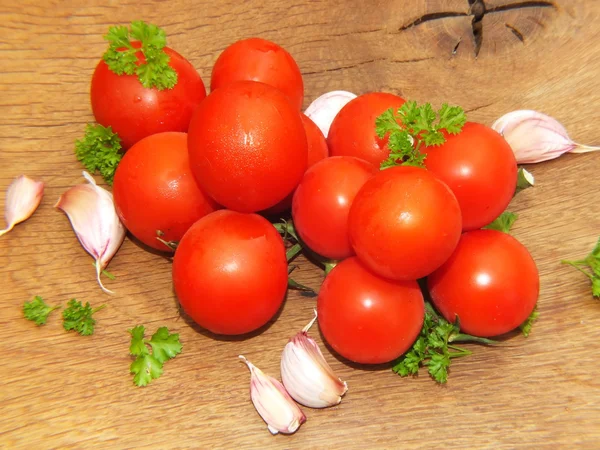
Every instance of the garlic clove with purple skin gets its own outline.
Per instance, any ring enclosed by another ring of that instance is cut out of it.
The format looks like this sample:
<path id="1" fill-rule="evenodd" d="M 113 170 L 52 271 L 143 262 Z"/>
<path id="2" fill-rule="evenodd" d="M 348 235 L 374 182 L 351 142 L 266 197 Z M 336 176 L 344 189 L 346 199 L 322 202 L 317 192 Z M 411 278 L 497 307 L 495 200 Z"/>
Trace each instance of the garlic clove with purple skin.
<path id="1" fill-rule="evenodd" d="M 112 194 L 104 189 L 96 185 L 95 180 L 84 170 L 83 175 L 89 184 L 80 184 L 72 187 L 61 196 L 55 206 L 63 211 L 68 217 L 75 233 L 82 246 L 95 259 L 96 275 L 97 281 L 104 292 L 112 294 L 113 292 L 104 287 L 100 279 L 100 274 L 106 267 L 123 242 L 126 231 L 119 219 L 115 209 Z"/>
<path id="2" fill-rule="evenodd" d="M 291 434 L 297 431 L 301 424 L 306 421 L 306 417 L 298 406 L 286 391 L 283 385 L 277 380 L 267 375 L 241 355 L 238 357 L 246 364 L 250 371 L 251 375 L 251 381 L 250 388 L 251 398 L 256 410 L 265 422 L 270 433 L 274 435 L 278 433 Z"/>
<path id="3" fill-rule="evenodd" d="M 22 174 L 14 180 L 8 188 L 6 193 L 5 216 L 7 225 L 5 229 L 0 231 L 1 236 L 13 229 L 15 225 L 28 219 L 35 211 L 39 205 L 42 199 L 44 191 L 44 183 L 41 181 L 36 181 Z"/>
<path id="4" fill-rule="evenodd" d="M 309 105 L 305 111 L 305 115 L 309 117 L 320 129 L 326 138 L 327 138 L 332 121 L 342 108 L 344 106 L 351 100 L 357 97 L 357 95 L 347 91 L 338 90 L 325 93 L 316 99 Z"/>
<path id="5" fill-rule="evenodd" d="M 585 146 L 572 141 L 563 125 L 555 119 L 549 116 L 533 110 L 518 110 L 506 114 L 494 122 L 492 128 L 501 134 L 512 148 L 518 163 L 536 163 L 556 158 L 567 152 L 576 153 L 582 153 L 600 150 L 600 147 Z"/>
<path id="6" fill-rule="evenodd" d="M 313 320 L 290 340 L 286 345 L 283 351 L 281 361 L 281 373 L 283 384 L 291 396 L 300 404 L 313 408 L 323 408 L 339 404 L 343 396 L 348 390 L 347 384 L 335 375 L 332 369 L 326 361 L 315 340 L 306 335 L 316 319 L 316 311 Z"/>

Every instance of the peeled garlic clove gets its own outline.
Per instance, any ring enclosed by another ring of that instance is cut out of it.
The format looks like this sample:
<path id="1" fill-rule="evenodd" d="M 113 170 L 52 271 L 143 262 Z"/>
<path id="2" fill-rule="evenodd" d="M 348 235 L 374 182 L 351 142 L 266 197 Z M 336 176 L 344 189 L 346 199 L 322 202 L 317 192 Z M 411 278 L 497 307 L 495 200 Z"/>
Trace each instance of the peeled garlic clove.
<path id="1" fill-rule="evenodd" d="M 96 185 L 95 180 L 84 170 L 83 175 L 89 183 L 77 185 L 71 188 L 61 196 L 55 206 L 65 212 L 69 219 L 74 231 L 83 247 L 95 260 L 97 280 L 103 291 L 107 293 L 114 293 L 104 287 L 100 279 L 100 274 L 106 267 L 124 240 L 126 231 L 118 217 L 114 205 L 112 194 L 104 189 Z"/>
<path id="2" fill-rule="evenodd" d="M 316 310 L 314 319 L 286 344 L 282 354 L 281 365 L 281 372 L 283 384 L 291 396 L 300 404 L 313 408 L 322 408 L 340 404 L 342 396 L 348 391 L 347 384 L 337 377 L 326 361 L 316 342 L 306 334 L 316 319 Z"/>
<path id="3" fill-rule="evenodd" d="M 12 230 L 16 224 L 20 223 L 28 219 L 32 215 L 39 205 L 43 196 L 44 190 L 44 183 L 40 181 L 36 181 L 22 174 L 14 180 L 8 188 L 6 194 L 5 217 L 8 226 L 4 230 L 0 230 L 0 236 Z"/>
<path id="4" fill-rule="evenodd" d="M 251 377 L 250 392 L 252 401 L 256 409 L 259 414 L 267 424 L 268 430 L 274 435 L 278 433 L 291 434 L 295 432 L 306 419 L 304 414 L 286 391 L 283 385 L 277 380 L 265 374 L 258 368 L 248 361 L 243 355 L 238 356 L 248 367 L 251 373 Z"/>
<path id="5" fill-rule="evenodd" d="M 320 129 L 323 133 L 325 137 L 327 137 L 332 121 L 341 109 L 351 100 L 357 97 L 355 94 L 347 91 L 338 90 L 329 92 L 322 95 L 316 99 L 309 105 L 305 111 L 305 113 Z"/>
<path id="6" fill-rule="evenodd" d="M 517 110 L 504 115 L 493 124 L 492 128 L 501 133 L 512 148 L 518 163 L 535 163 L 556 158 L 566 152 L 581 153 L 600 150 L 600 147 L 583 146 L 572 141 L 563 125 L 550 116 L 531 110 Z"/>

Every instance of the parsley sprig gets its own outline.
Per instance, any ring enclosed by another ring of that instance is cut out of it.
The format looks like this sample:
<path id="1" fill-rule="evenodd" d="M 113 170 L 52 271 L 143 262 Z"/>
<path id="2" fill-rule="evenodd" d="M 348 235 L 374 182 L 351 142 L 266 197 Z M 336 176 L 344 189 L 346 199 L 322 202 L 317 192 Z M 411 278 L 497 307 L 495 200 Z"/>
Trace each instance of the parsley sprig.
<path id="1" fill-rule="evenodd" d="M 73 330 L 80 334 L 85 336 L 93 334 L 96 321 L 93 317 L 93 314 L 107 306 L 105 304 L 93 309 L 87 301 L 84 306 L 81 301 L 71 298 L 63 312 L 63 328 L 67 331 Z"/>
<path id="2" fill-rule="evenodd" d="M 496 344 L 496 341 L 460 333 L 460 326 L 458 318 L 455 323 L 450 323 L 436 313 L 430 303 L 426 302 L 426 309 L 423 326 L 420 334 L 410 350 L 398 359 L 392 369 L 396 373 L 401 376 L 416 375 L 421 367 L 427 367 L 430 375 L 437 382 L 442 384 L 447 382 L 448 372 L 452 359 L 469 355 L 472 352 L 453 344 L 457 342 L 476 342 L 484 344 Z"/>
<path id="3" fill-rule="evenodd" d="M 165 31 L 153 24 L 148 24 L 143 21 L 132 21 L 130 30 L 125 26 L 112 26 L 104 37 L 109 43 L 109 49 L 104 53 L 103 58 L 110 70 L 119 75 L 137 75 L 140 82 L 146 88 L 156 88 L 160 90 L 173 88 L 177 82 L 177 72 L 169 64 L 170 57 L 164 50 L 166 43 L 166 36 Z M 133 45 L 130 38 L 140 42 L 139 46 Z M 142 52 L 143 58 L 138 58 L 138 52 Z"/>
<path id="4" fill-rule="evenodd" d="M 60 305 L 54 306 L 50 306 L 46 304 L 42 297 L 36 295 L 32 300 L 24 303 L 23 308 L 24 315 L 27 320 L 35 321 L 36 325 L 40 326 L 45 324 L 50 313 L 56 309 L 60 308 Z"/>
<path id="5" fill-rule="evenodd" d="M 564 260 L 560 263 L 571 265 L 584 274 L 589 278 L 592 284 L 592 293 L 594 297 L 600 297 L 600 238 L 599 238 L 593 250 L 584 259 L 578 260 Z"/>
<path id="6" fill-rule="evenodd" d="M 391 108 L 382 113 L 376 120 L 376 133 L 380 139 L 389 134 L 388 145 L 390 152 L 388 159 L 381 163 L 381 169 L 387 168 L 398 165 L 409 165 L 423 167 L 426 155 L 419 151 L 422 145 L 429 146 L 435 146 L 443 144 L 446 140 L 444 133 L 457 134 L 461 131 L 466 121 L 466 117 L 463 109 L 457 106 L 451 106 L 445 104 L 436 112 L 429 103 L 418 106 L 416 101 L 407 101 L 396 112 Z"/>
<path id="7" fill-rule="evenodd" d="M 173 333 L 169 333 L 168 327 L 160 327 L 152 336 L 149 340 L 144 338 L 145 330 L 145 326 L 139 325 L 128 331 L 131 335 L 130 354 L 137 358 L 130 364 L 130 371 L 134 376 L 134 383 L 139 386 L 145 386 L 150 383 L 153 379 L 159 378 L 163 372 L 163 364 L 168 360 L 173 358 L 182 351 L 182 345 L 179 339 L 179 334 Z M 148 345 L 152 348 L 152 354 L 149 349 Z"/>
<path id="8" fill-rule="evenodd" d="M 519 326 L 520 329 L 525 337 L 528 337 L 531 332 L 532 328 L 534 322 L 538 320 L 540 312 L 537 309 L 537 303 L 529 317 L 525 320 L 525 322 Z"/>
<path id="9" fill-rule="evenodd" d="M 85 135 L 81 140 L 77 140 L 75 144 L 75 151 L 77 158 L 86 168 L 91 173 L 99 172 L 108 184 L 112 185 L 115 171 L 122 157 L 121 151 L 121 140 L 117 134 L 113 132 L 111 127 L 104 127 L 101 125 L 94 125 L 88 124 L 86 127 Z"/>

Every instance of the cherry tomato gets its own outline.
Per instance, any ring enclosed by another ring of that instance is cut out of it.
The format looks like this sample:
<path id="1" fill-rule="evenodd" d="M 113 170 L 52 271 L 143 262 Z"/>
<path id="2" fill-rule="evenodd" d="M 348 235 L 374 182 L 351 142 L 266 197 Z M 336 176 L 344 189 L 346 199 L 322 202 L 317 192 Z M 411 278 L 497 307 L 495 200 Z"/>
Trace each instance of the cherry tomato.
<path id="1" fill-rule="evenodd" d="M 158 250 L 169 251 L 168 247 L 157 239 L 157 232 L 161 233 L 161 239 L 168 241 L 179 241 L 187 230 L 200 218 L 216 210 L 219 206 L 199 188 L 191 172 L 188 155 L 186 133 L 174 132 L 166 132 L 149 136 L 136 143 L 124 156 L 118 166 L 114 177 L 113 192 L 115 205 L 118 215 L 125 226 L 134 236 L 145 244 Z"/>
<path id="2" fill-rule="evenodd" d="M 331 156 L 354 156 L 365 160 L 379 167 L 380 163 L 388 158 L 389 152 L 387 145 L 387 137 L 380 139 L 375 132 L 375 124 L 376 118 L 389 108 L 397 109 L 405 103 L 404 99 L 393 94 L 376 92 L 360 95 L 349 102 L 341 109 L 332 122 L 327 139 Z"/>
<path id="3" fill-rule="evenodd" d="M 328 149 L 326 140 L 323 134 L 317 125 L 309 118 L 302 113 L 301 116 L 306 134 L 308 143 L 308 161 L 307 168 L 311 167 L 319 161 L 327 157 L 328 155 Z M 275 216 L 291 208 L 294 192 L 293 192 L 283 200 L 274 206 L 263 212 L 264 215 L 269 216 Z"/>
<path id="4" fill-rule="evenodd" d="M 539 275 L 535 262 L 525 247 L 510 235 L 494 230 L 476 230 L 463 234 L 456 249 L 450 258 L 436 271 L 428 277 L 428 287 L 434 304 L 447 320 L 453 322 L 458 314 L 461 329 L 466 333 L 483 337 L 497 336 L 513 330 L 525 321 L 534 309 L 539 293 Z"/>
<path id="5" fill-rule="evenodd" d="M 424 303 L 422 294 L 416 281 L 391 281 L 375 275 L 365 268 L 356 257 L 351 257 L 338 264 L 327 276 L 320 290 L 317 302 L 318 322 L 324 337 L 334 350 L 344 357 L 357 363 L 370 364 L 384 363 L 396 359 L 410 348 L 419 334 L 423 324 L 424 314 Z"/>
<path id="6" fill-rule="evenodd" d="M 230 209 L 242 212 L 254 212 L 269 208 L 281 201 L 296 187 L 307 167 L 307 140 L 300 114 L 280 91 L 266 84 L 252 81 L 239 81 L 225 86 L 212 92 L 198 107 L 192 118 L 189 129 L 188 140 L 191 168 L 200 186 L 219 203 Z"/>
<path id="7" fill-rule="evenodd" d="M 184 236 L 175 253 L 172 270 L 175 291 L 184 311 L 200 326 L 216 334 L 235 335 L 244 334 L 255 330 L 266 324 L 277 312 L 285 297 L 288 280 L 287 263 L 283 240 L 270 222 L 257 214 L 247 214 L 226 210 L 220 210 L 206 216 L 195 223 Z"/>
<path id="8" fill-rule="evenodd" d="M 91 85 L 91 105 L 96 121 L 103 126 L 111 126 L 121 139 L 123 148 L 127 149 L 144 137 L 161 132 L 172 131 L 187 132 L 191 117 L 195 108 L 206 95 L 206 90 L 201 78 L 190 62 L 172 49 L 165 46 L 164 50 L 170 57 L 169 65 L 177 72 L 178 82 L 172 89 L 159 90 L 155 88 L 144 88 L 136 75 L 118 75 L 111 71 L 102 59 L 98 64 L 93 75 Z M 139 48 L 140 42 L 133 42 L 132 45 Z M 138 58 L 143 62 L 143 56 L 140 51 Z"/>
<path id="9" fill-rule="evenodd" d="M 350 209 L 348 226 L 351 244 L 358 257 L 366 266 L 378 275 L 397 280 L 414 280 L 428 275 L 444 263 L 457 245 L 461 231 L 461 217 L 459 205 L 452 191 L 429 171 L 421 168 L 406 166 L 396 166 L 382 171 L 365 183 L 356 196 Z"/>
<path id="10" fill-rule="evenodd" d="M 312 250 L 320 255 L 330 259 L 341 260 L 354 254 L 348 235 L 348 215 L 353 201 L 357 193 L 363 185 L 379 171 L 375 166 L 363 160 L 349 156 L 328 157 L 316 164 L 306 172 L 294 194 L 292 214 L 296 230 L 304 243 Z"/>
<path id="11" fill-rule="evenodd" d="M 463 231 L 477 229 L 489 224 L 505 210 L 514 195 L 517 178 L 517 164 L 512 149 L 503 137 L 493 129 L 479 123 L 467 122 L 459 134 L 447 136 L 447 141 L 440 146 L 423 148 L 423 152 L 427 154 L 425 162 L 426 167 L 449 186 L 454 193 L 461 208 L 463 223 Z"/>
<path id="12" fill-rule="evenodd" d="M 211 91 L 235 81 L 246 80 L 263 82 L 277 88 L 287 96 L 295 108 L 299 110 L 302 106 L 304 94 L 304 87 L 301 72 L 296 62 L 290 54 L 280 46 L 267 40 L 259 38 L 250 38 L 235 42 L 224 50 L 218 58 L 213 67 L 211 79 Z"/>

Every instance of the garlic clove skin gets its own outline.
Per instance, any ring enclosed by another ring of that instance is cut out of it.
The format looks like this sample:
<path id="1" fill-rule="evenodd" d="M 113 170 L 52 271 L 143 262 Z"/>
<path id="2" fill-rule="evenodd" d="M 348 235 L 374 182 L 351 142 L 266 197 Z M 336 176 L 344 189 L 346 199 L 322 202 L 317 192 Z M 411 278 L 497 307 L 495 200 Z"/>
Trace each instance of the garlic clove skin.
<path id="1" fill-rule="evenodd" d="M 0 236 L 1 236 L 13 229 L 15 225 L 28 219 L 35 211 L 41 202 L 44 191 L 44 183 L 41 181 L 36 181 L 22 174 L 14 180 L 8 188 L 6 194 L 5 217 L 7 226 L 4 230 L 0 230 Z"/>
<path id="2" fill-rule="evenodd" d="M 123 242 L 126 232 L 125 228 L 118 218 L 114 205 L 112 194 L 104 189 L 96 185 L 95 180 L 84 170 L 83 175 L 89 184 L 81 184 L 72 187 L 61 196 L 55 206 L 63 211 L 68 217 L 79 241 L 86 251 L 95 259 L 96 275 L 97 280 L 102 290 L 107 293 L 112 294 L 113 292 L 104 287 L 100 279 L 100 274 L 106 267 Z"/>
<path id="3" fill-rule="evenodd" d="M 332 121 L 342 108 L 344 106 L 351 100 L 357 97 L 356 94 L 346 91 L 339 90 L 325 93 L 316 99 L 309 105 L 305 111 L 305 113 L 320 129 L 326 138 L 327 138 Z"/>
<path id="4" fill-rule="evenodd" d="M 256 410 L 265 422 L 270 433 L 274 435 L 280 433 L 291 434 L 297 431 L 301 424 L 306 421 L 306 417 L 299 407 L 293 400 L 279 381 L 267 375 L 249 361 L 242 354 L 238 357 L 246 364 L 250 371 L 251 375 L 251 379 L 250 388 L 251 398 Z"/>
<path id="5" fill-rule="evenodd" d="M 282 353 L 281 364 L 281 373 L 283 384 L 291 396 L 300 404 L 313 408 L 323 408 L 340 404 L 343 395 L 347 392 L 348 388 L 346 383 L 336 376 L 324 357 L 316 342 L 306 334 L 316 319 L 316 311 L 314 319 L 301 331 L 292 338 L 286 345 Z"/>
<path id="6" fill-rule="evenodd" d="M 572 141 L 563 125 L 555 119 L 547 115 L 531 110 L 518 110 L 506 114 L 500 118 L 492 125 L 493 129 L 502 134 L 513 150 L 518 163 L 536 163 L 556 158 L 567 152 L 579 153 L 600 150 L 600 148 L 581 145 Z"/>

